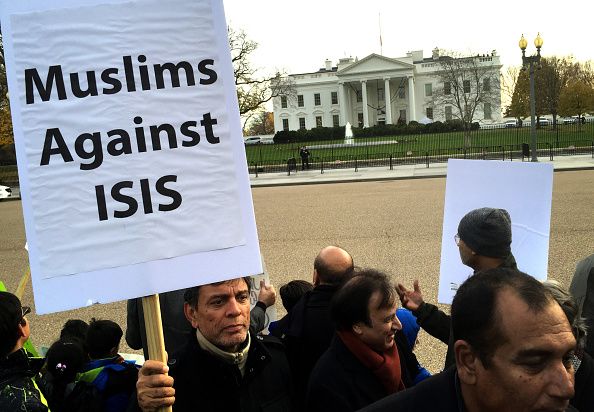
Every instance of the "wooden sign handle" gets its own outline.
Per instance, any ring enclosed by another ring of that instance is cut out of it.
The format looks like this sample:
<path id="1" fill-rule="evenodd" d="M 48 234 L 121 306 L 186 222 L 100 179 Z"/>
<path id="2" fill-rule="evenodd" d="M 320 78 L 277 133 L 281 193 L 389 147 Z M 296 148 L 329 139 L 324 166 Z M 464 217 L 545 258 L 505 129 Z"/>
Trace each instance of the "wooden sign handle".
<path id="1" fill-rule="evenodd" d="M 142 303 L 144 315 L 144 319 L 147 341 L 149 360 L 157 360 L 167 364 L 167 356 L 165 348 L 161 316 L 160 305 L 158 294 L 150 295 L 151 296 L 142 297 Z M 172 405 L 158 409 L 159 412 L 172 412 Z"/>

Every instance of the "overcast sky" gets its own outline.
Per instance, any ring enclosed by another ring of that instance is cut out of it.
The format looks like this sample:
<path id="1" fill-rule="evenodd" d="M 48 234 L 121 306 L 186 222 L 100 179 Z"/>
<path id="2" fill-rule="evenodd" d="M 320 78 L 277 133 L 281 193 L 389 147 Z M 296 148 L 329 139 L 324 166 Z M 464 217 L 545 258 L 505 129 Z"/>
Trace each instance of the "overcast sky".
<path id="1" fill-rule="evenodd" d="M 518 46 L 519 37 L 524 34 L 529 43 L 527 53 L 535 53 L 533 41 L 539 31 L 544 41 L 542 55 L 572 56 L 579 60 L 594 60 L 594 1 L 576 0 L 561 2 L 496 0 L 491 2 L 472 0 L 428 1 L 367 0 L 358 2 L 347 0 L 224 0 L 227 21 L 235 29 L 244 29 L 250 38 L 258 42 L 259 47 L 253 59 L 254 64 L 268 72 L 283 69 L 290 73 L 310 72 L 324 66 L 325 59 L 329 58 L 335 66 L 339 58 L 347 56 L 362 58 L 372 53 L 380 53 L 380 14 L 384 56 L 401 57 L 411 50 L 424 50 L 424 57 L 430 57 L 432 48 L 484 54 L 496 49 L 504 65 L 520 65 L 521 52 Z"/>

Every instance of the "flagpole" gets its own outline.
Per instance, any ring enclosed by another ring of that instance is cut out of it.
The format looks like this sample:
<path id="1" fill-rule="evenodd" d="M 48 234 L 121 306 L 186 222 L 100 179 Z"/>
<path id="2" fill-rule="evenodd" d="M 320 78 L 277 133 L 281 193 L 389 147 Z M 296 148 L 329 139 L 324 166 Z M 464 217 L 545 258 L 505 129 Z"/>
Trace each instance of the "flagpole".
<path id="1" fill-rule="evenodd" d="M 382 39 L 381 20 L 381 12 L 379 12 L 378 15 L 379 32 L 380 50 L 380 55 L 383 55 L 383 44 Z"/>

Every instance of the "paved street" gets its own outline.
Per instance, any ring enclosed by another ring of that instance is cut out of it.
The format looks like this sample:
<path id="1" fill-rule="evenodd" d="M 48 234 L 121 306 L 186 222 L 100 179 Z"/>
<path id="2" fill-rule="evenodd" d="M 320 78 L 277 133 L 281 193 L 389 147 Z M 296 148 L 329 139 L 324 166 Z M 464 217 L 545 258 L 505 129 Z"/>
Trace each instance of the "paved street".
<path id="1" fill-rule="evenodd" d="M 428 301 L 436 301 L 438 279 L 445 178 L 422 179 L 295 186 L 259 187 L 252 189 L 262 251 L 272 282 L 278 287 L 289 280 L 298 278 L 311 280 L 312 262 L 318 250 L 327 244 L 338 244 L 351 251 L 358 266 L 372 266 L 388 271 L 394 280 L 409 284 L 417 277 Z M 594 252 L 594 170 L 557 172 L 554 176 L 553 207 L 551 228 L 549 275 L 568 286 L 577 260 Z M 26 266 L 26 254 L 23 247 L 25 241 L 20 201 L 0 202 L 1 237 L 0 242 L 0 279 L 5 282 L 9 290 L 14 290 Z M 87 320 L 92 316 L 113 319 L 125 328 L 125 303 L 121 302 L 44 316 L 31 315 L 32 333 L 36 345 L 49 345 L 58 335 L 60 327 L 67 319 L 75 317 Z M 442 364 L 446 346 L 422 333 L 417 352 L 422 363 L 436 372 Z M 29 286 L 24 299 L 24 304 L 34 304 Z M 279 315 L 283 312 L 279 301 Z M 122 350 L 129 351 L 125 345 Z"/>

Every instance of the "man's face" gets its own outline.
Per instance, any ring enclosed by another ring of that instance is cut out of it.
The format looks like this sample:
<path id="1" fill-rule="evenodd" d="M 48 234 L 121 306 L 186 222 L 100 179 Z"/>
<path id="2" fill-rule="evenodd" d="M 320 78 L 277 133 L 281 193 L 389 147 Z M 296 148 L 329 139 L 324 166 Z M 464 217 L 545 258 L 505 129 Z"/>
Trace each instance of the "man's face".
<path id="1" fill-rule="evenodd" d="M 381 352 L 388 350 L 394 345 L 394 333 L 403 327 L 395 314 L 397 307 L 396 301 L 388 308 L 377 308 L 381 300 L 380 292 L 375 292 L 372 296 L 369 302 L 369 310 L 371 323 L 371 327 L 363 323 L 358 324 L 360 333 L 355 332 L 363 342 L 376 351 Z"/>
<path id="2" fill-rule="evenodd" d="M 473 261 L 475 256 L 473 252 L 466 244 L 462 239 L 459 239 L 458 244 L 459 251 L 461 260 L 463 264 L 467 266 L 472 267 Z"/>
<path id="3" fill-rule="evenodd" d="M 222 350 L 229 352 L 235 352 L 246 339 L 250 321 L 250 298 L 247 285 L 242 278 L 232 280 L 216 285 L 212 284 L 199 287 L 198 302 L 195 308 L 185 305 L 186 316 L 194 328 L 198 329 L 207 340 Z"/>
<path id="4" fill-rule="evenodd" d="M 490 368 L 484 368 L 481 361 L 477 362 L 477 380 L 475 396 L 484 403 L 478 410 L 485 412 L 511 410 L 516 412 L 535 411 L 564 411 L 574 394 L 574 373 L 570 358 L 576 344 L 568 321 L 559 305 L 553 302 L 541 313 L 531 312 L 528 307 L 511 289 L 500 291 L 497 301 L 497 309 L 501 326 L 500 331 L 507 341 L 495 350 Z"/>

